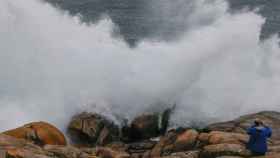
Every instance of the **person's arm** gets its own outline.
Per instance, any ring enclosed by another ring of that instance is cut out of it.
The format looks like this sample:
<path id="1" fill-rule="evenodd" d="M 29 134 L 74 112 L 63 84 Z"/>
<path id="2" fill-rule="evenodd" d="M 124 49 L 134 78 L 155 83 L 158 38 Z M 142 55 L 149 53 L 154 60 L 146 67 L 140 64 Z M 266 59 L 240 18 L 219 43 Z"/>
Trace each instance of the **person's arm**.
<path id="1" fill-rule="evenodd" d="M 271 128 L 270 128 L 266 126 L 265 128 L 266 128 L 267 137 L 270 138 L 272 134 L 272 132 Z"/>
<path id="2" fill-rule="evenodd" d="M 253 126 L 247 129 L 247 134 L 249 135 L 253 135 L 254 131 L 254 127 L 256 126 Z"/>

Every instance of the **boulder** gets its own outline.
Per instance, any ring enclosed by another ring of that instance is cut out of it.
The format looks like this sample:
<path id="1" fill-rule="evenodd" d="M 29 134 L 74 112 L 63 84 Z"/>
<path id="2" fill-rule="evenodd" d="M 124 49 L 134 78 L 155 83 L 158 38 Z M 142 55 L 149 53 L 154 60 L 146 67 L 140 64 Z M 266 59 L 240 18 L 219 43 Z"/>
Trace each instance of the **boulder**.
<path id="1" fill-rule="evenodd" d="M 190 129 L 191 130 L 187 130 L 180 134 L 178 134 L 176 139 L 174 143 L 174 147 L 173 151 L 177 152 L 182 151 L 193 149 L 195 147 L 199 134 L 196 130 Z"/>
<path id="2" fill-rule="evenodd" d="M 198 145 L 201 146 L 208 145 L 209 143 L 210 134 L 208 133 L 200 133 L 198 137 Z"/>
<path id="3" fill-rule="evenodd" d="M 171 130 L 163 136 L 161 137 L 159 141 L 151 151 L 150 153 L 150 157 L 157 157 L 164 156 L 168 156 L 172 153 L 176 153 L 186 151 L 195 149 L 198 146 L 196 146 L 199 135 L 199 134 L 196 130 L 192 129 L 184 129 L 186 130 L 181 130 L 179 131 L 175 130 Z"/>
<path id="4" fill-rule="evenodd" d="M 158 115 L 152 114 L 144 114 L 134 119 L 131 124 L 131 132 L 133 133 L 132 137 L 134 138 L 132 139 L 147 139 L 153 137 L 155 137 L 159 135 L 159 119 Z"/>
<path id="5" fill-rule="evenodd" d="M 249 136 L 245 134 L 235 133 L 227 132 L 213 131 L 209 133 L 208 142 L 208 144 L 221 144 L 225 143 L 230 144 L 238 144 L 245 145 L 247 141 L 248 143 L 249 137 Z"/>
<path id="6" fill-rule="evenodd" d="M 67 145 L 66 140 L 62 132 L 57 129 L 56 127 L 48 123 L 44 122 L 32 122 L 34 123 L 30 123 L 18 128 L 3 132 L 3 134 L 4 134 L 17 138 L 25 139 L 34 143 L 35 144 L 40 145 L 42 146 L 47 144 L 54 145 Z"/>
<path id="7" fill-rule="evenodd" d="M 279 144 L 280 140 L 280 112 L 270 111 L 264 111 L 258 113 L 242 116 L 236 119 L 231 121 L 218 123 L 212 124 L 207 127 L 207 130 L 216 131 L 221 131 L 237 133 L 246 133 L 247 128 L 249 128 L 253 123 L 256 118 L 257 118 L 265 122 L 265 124 L 272 128 L 273 132 L 271 140 L 273 141 L 269 142 L 274 145 Z"/>
<path id="8" fill-rule="evenodd" d="M 71 139 L 74 143 L 88 145 L 92 146 L 95 145 L 105 145 L 110 143 L 111 142 L 119 140 L 119 135 L 120 137 L 118 126 L 113 123 L 114 122 L 107 119 L 103 116 L 93 113 L 88 113 L 84 112 L 80 114 L 73 117 L 68 127 L 68 133 Z"/>
<path id="9" fill-rule="evenodd" d="M 221 156 L 237 156 L 246 157 L 250 156 L 250 151 L 248 151 L 245 147 L 245 146 L 237 144 L 217 144 L 213 145 L 208 145 L 203 147 L 203 151 L 201 153 L 201 157 L 214 158 Z"/>
<path id="10" fill-rule="evenodd" d="M 135 141 L 157 137 L 165 133 L 168 125 L 170 113 L 171 113 L 171 109 L 167 109 L 162 113 L 146 113 L 141 115 L 137 117 L 132 121 L 130 125 L 124 126 L 123 131 L 122 129 L 123 137 L 127 137 L 129 141 Z"/>
<path id="11" fill-rule="evenodd" d="M 177 137 L 177 132 L 174 130 L 169 131 L 167 134 L 166 134 L 160 138 L 160 140 L 151 151 L 149 154 L 150 157 L 155 157 L 166 156 L 173 152 L 174 146 L 174 142 L 176 141 Z M 147 153 L 146 155 L 148 155 Z"/>

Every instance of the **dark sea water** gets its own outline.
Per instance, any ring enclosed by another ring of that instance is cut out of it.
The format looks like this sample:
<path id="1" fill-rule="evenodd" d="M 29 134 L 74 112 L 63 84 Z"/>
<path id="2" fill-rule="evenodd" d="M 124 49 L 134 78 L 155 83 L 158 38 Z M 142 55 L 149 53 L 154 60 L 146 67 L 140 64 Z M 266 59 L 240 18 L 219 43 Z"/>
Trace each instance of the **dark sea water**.
<path id="1" fill-rule="evenodd" d="M 170 3 L 165 0 L 45 0 L 58 7 L 68 11 L 74 15 L 81 15 L 82 19 L 87 22 L 97 22 L 101 17 L 105 15 L 109 16 L 117 27 L 115 31 L 116 35 L 120 35 L 126 42 L 133 46 L 140 40 L 147 39 L 174 40 L 180 35 L 180 33 L 186 29 L 186 24 L 184 24 L 173 20 L 175 19 L 179 19 L 183 16 L 187 15 L 189 11 L 192 11 L 192 0 L 173 0 L 175 3 Z M 261 38 L 262 40 L 276 33 L 280 33 L 280 0 L 229 0 L 232 10 L 235 11 L 246 8 L 253 9 L 260 8 L 259 13 L 264 16 L 267 20 L 263 27 Z M 159 14 L 154 14 L 153 10 L 155 10 L 160 7 L 164 7 L 166 5 L 174 5 L 168 8 L 170 13 L 167 18 Z M 180 4 L 179 6 L 175 4 Z"/>

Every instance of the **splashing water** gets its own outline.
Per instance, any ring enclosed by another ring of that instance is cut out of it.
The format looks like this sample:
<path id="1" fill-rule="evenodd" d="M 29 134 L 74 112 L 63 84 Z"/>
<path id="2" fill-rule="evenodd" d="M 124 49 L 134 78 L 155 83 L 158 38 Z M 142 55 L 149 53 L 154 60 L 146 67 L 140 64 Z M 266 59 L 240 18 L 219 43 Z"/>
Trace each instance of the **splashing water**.
<path id="1" fill-rule="evenodd" d="M 83 24 L 78 17 L 73 17 L 64 12 L 58 10 L 43 2 L 35 0 L 0 0 L 0 122 L 2 130 L 13 128 L 26 122 L 42 120 L 51 122 L 64 129 L 71 116 L 84 110 L 99 112 L 115 120 L 116 115 L 130 119 L 143 112 L 153 110 L 161 110 L 165 108 L 157 103 L 165 105 L 176 103 L 177 105 L 171 119 L 172 126 L 186 125 L 193 121 L 201 121 L 224 120 L 250 112 L 261 110 L 279 110 L 280 96 L 280 49 L 278 43 L 278 39 L 274 37 L 263 42 L 259 42 L 260 32 L 264 19 L 253 12 L 244 12 L 232 14 L 227 12 L 227 3 L 220 0 L 210 3 L 203 0 L 195 1 L 195 7 L 186 20 L 193 25 L 181 33 L 183 38 L 175 42 L 143 41 L 135 48 L 129 48 L 123 40 L 110 36 L 114 27 L 110 19 L 106 18 L 97 24 Z M 212 22 L 204 23 L 205 19 Z"/>

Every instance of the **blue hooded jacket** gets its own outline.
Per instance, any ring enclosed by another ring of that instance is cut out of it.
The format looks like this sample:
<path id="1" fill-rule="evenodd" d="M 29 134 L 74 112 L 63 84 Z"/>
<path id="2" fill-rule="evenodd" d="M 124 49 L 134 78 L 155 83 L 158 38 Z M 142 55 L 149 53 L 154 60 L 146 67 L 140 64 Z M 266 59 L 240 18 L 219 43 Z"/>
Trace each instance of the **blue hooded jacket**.
<path id="1" fill-rule="evenodd" d="M 267 138 L 271 137 L 272 133 L 271 129 L 268 127 L 262 127 L 260 128 L 256 126 L 251 126 L 247 131 L 247 132 L 250 136 L 249 143 L 248 141 L 247 148 L 251 151 L 256 153 L 260 153 L 264 154 L 266 153 L 268 149 L 267 148 Z"/>

